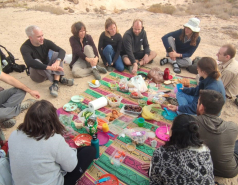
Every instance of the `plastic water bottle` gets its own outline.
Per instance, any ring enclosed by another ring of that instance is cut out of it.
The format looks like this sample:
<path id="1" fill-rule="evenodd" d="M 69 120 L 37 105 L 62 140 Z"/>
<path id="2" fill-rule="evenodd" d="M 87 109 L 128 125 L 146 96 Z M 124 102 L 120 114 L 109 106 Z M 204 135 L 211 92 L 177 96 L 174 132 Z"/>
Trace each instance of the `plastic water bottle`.
<path id="1" fill-rule="evenodd" d="M 94 146 L 96 150 L 96 154 L 95 159 L 99 158 L 99 141 L 97 137 L 97 134 L 95 134 L 92 136 L 91 145 L 92 146 Z"/>

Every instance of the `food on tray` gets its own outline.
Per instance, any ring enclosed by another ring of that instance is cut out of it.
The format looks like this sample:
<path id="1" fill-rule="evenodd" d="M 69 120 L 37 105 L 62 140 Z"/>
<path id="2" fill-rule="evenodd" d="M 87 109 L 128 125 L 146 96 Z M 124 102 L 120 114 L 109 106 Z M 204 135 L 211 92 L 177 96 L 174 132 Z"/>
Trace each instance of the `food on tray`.
<path id="1" fill-rule="evenodd" d="M 93 112 L 88 111 L 84 111 L 86 112 L 82 112 L 84 113 L 80 116 L 83 117 L 86 119 L 92 115 L 93 115 Z"/>
<path id="2" fill-rule="evenodd" d="M 169 80 L 163 82 L 165 83 L 163 84 L 168 85 L 172 83 L 173 82 Z"/>
<path id="3" fill-rule="evenodd" d="M 117 101 L 116 97 L 108 97 L 108 99 L 112 102 L 117 102 Z"/>
<path id="4" fill-rule="evenodd" d="M 108 121 L 109 119 L 109 122 L 113 121 L 119 117 L 120 115 L 121 117 L 121 113 L 120 113 L 116 110 L 114 108 L 110 114 L 107 114 L 107 117 L 105 117 Z"/>
<path id="5" fill-rule="evenodd" d="M 143 98 L 143 95 L 138 91 L 133 90 L 130 95 L 132 98 L 138 98 L 136 99 Z"/>
<path id="6" fill-rule="evenodd" d="M 183 84 L 184 87 L 189 87 L 190 85 L 190 80 L 187 78 L 181 78 L 183 79 L 178 79 L 178 82 Z"/>
<path id="7" fill-rule="evenodd" d="M 137 112 L 141 112 L 142 110 L 143 109 L 139 106 L 135 105 L 125 105 L 124 110 L 126 111 Z"/>

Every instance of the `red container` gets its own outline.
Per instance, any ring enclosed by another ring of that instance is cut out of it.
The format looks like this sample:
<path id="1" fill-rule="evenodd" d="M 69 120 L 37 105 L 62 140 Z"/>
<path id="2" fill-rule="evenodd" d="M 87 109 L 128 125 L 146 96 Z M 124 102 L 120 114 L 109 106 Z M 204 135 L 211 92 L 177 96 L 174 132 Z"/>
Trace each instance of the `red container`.
<path id="1" fill-rule="evenodd" d="M 170 71 L 169 68 L 166 68 L 164 71 L 164 77 L 163 75 L 164 80 L 169 80 Z"/>

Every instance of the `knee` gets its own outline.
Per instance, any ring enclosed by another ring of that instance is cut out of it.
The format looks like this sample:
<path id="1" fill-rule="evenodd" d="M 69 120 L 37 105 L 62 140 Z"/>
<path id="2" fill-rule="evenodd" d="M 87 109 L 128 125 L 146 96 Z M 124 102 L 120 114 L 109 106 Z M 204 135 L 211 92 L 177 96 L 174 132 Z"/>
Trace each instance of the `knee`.
<path id="1" fill-rule="evenodd" d="M 124 65 L 122 64 L 123 65 L 119 65 L 115 66 L 116 70 L 120 72 L 124 71 Z"/>
<path id="2" fill-rule="evenodd" d="M 106 55 L 107 55 L 113 51 L 113 47 L 111 45 L 107 45 L 103 50 L 103 54 Z"/>

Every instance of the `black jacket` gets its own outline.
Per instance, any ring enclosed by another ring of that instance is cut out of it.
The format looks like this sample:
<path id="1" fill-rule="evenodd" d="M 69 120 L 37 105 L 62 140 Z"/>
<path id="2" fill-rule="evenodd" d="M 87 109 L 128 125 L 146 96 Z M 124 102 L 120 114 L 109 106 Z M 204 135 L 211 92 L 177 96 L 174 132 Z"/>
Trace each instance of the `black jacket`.
<path id="1" fill-rule="evenodd" d="M 134 54 L 140 52 L 144 50 L 144 53 L 149 55 L 150 53 L 149 45 L 148 42 L 146 32 L 143 27 L 141 32 L 137 37 L 133 32 L 133 28 L 130 28 L 130 29 L 126 31 L 123 37 L 123 39 L 122 50 L 121 55 L 128 55 L 128 57 L 133 65 L 134 62 L 135 64 L 135 58 Z M 143 46 L 143 50 L 142 48 Z"/>

